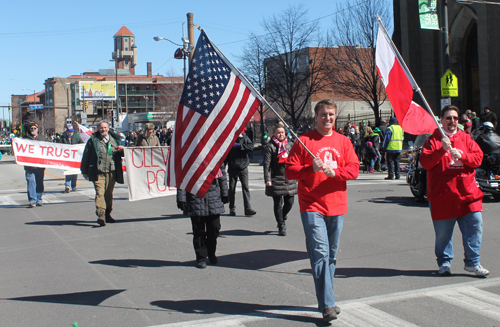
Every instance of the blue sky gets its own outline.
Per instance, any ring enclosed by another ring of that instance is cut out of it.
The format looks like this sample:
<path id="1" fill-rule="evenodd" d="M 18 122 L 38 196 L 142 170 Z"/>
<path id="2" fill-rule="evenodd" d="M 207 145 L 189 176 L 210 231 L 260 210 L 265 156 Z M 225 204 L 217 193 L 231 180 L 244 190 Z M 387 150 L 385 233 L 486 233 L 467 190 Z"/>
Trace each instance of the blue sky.
<path id="1" fill-rule="evenodd" d="M 279 14 L 290 5 L 302 4 L 309 10 L 308 15 L 311 20 L 325 17 L 320 20 L 322 28 L 328 29 L 337 11 L 337 3 L 348 3 L 344 0 L 314 1 L 277 0 L 229 1 L 224 0 L 206 1 L 158 1 L 154 0 L 134 1 L 125 0 L 117 1 L 80 2 L 76 1 L 48 1 L 44 2 L 30 0 L 26 1 L 9 1 L 2 4 L 3 17 L 0 21 L 0 41 L 2 45 L 1 61 L 3 65 L 0 75 L 0 106 L 10 104 L 11 94 L 29 94 L 43 90 L 45 79 L 55 76 L 64 77 L 75 74 L 80 74 L 89 69 L 95 70 L 114 67 L 114 63 L 109 61 L 113 50 L 113 36 L 124 24 L 135 34 L 138 56 L 136 75 L 146 75 L 146 62 L 152 62 L 154 75 L 159 74 L 164 75 L 173 70 L 176 76 L 183 76 L 183 61 L 171 58 L 178 47 L 166 41 L 154 42 L 153 36 L 163 36 L 181 45 L 182 22 L 186 20 L 186 14 L 191 11 L 194 15 L 194 23 L 204 28 L 207 34 L 229 59 L 238 66 L 236 56 L 241 54 L 247 38 L 250 33 L 262 34 L 261 22 L 273 14 Z M 392 0 L 379 0 L 386 1 L 392 7 Z M 200 33 L 195 30 L 195 39 Z M 0 119 L 5 114 L 0 111 Z"/>

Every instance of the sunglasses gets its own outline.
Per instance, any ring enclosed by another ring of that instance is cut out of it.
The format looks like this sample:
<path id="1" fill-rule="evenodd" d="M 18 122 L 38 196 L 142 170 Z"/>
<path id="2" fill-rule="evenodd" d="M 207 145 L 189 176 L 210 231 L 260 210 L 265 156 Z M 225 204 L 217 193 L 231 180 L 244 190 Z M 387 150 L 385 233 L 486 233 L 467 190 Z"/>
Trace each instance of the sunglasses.
<path id="1" fill-rule="evenodd" d="M 450 117 L 445 117 L 446 120 L 450 121 L 454 120 L 452 121 L 457 121 L 460 119 L 456 116 L 448 116 Z"/>
<path id="2" fill-rule="evenodd" d="M 30 130 L 38 129 L 37 128 L 37 127 L 31 127 Z"/>

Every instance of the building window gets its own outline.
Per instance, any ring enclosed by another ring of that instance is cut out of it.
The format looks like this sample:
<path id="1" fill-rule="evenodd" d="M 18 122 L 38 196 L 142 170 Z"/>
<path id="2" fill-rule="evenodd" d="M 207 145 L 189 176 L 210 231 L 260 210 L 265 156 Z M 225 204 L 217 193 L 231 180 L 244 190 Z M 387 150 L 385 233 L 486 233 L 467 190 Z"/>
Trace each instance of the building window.
<path id="1" fill-rule="evenodd" d="M 138 92 L 140 89 L 140 87 L 138 85 L 136 89 Z"/>
<path id="2" fill-rule="evenodd" d="M 128 49 L 129 48 L 125 47 L 125 51 L 128 51 Z"/>
<path id="3" fill-rule="evenodd" d="M 135 102 L 135 97 L 132 97 L 131 100 L 133 102 Z"/>
<path id="4" fill-rule="evenodd" d="M 135 91 L 135 87 L 133 84 L 131 87 L 132 92 L 133 91 Z"/>
<path id="5" fill-rule="evenodd" d="M 146 90 L 150 90 L 150 85 L 146 85 Z"/>
<path id="6" fill-rule="evenodd" d="M 126 42 L 128 42 L 128 39 L 126 38 L 123 40 Z"/>

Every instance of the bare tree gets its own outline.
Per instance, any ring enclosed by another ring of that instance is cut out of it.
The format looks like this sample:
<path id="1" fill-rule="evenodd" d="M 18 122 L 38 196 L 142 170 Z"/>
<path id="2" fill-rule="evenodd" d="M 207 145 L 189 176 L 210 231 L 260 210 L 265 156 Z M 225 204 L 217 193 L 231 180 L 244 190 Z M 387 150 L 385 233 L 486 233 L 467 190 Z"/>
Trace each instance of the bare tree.
<path id="1" fill-rule="evenodd" d="M 249 38 L 250 39 L 243 51 L 243 55 L 239 56 L 238 58 L 241 63 L 241 71 L 245 76 L 261 95 L 265 96 L 265 86 L 264 65 L 265 53 L 261 46 L 262 46 L 261 41 L 258 36 L 252 33 Z M 261 144 L 265 143 L 264 139 L 265 125 L 264 118 L 265 120 L 265 114 L 268 109 L 262 104 L 257 108 L 260 118 Z"/>
<path id="2" fill-rule="evenodd" d="M 334 92 L 353 99 L 361 99 L 371 107 L 374 113 L 376 125 L 380 124 L 380 107 L 386 99 L 385 90 L 378 76 L 375 59 L 375 49 L 378 26 L 376 15 L 378 14 L 386 26 L 390 26 L 389 0 L 355 0 L 350 2 L 348 8 L 343 8 L 338 4 L 339 13 L 333 21 L 333 27 L 329 33 L 333 42 L 339 48 L 333 48 L 329 50 L 331 63 L 329 76 Z"/>
<path id="3" fill-rule="evenodd" d="M 175 120 L 176 115 L 183 89 L 185 83 L 178 81 L 183 78 L 177 76 L 174 69 L 172 68 L 167 71 L 165 75 L 167 78 L 167 83 L 158 84 L 157 88 L 158 92 L 155 92 L 155 99 L 152 100 L 155 101 L 155 110 L 163 113 L 160 120 L 163 126 L 167 121 Z"/>
<path id="4" fill-rule="evenodd" d="M 265 96 L 273 106 L 278 105 L 275 109 L 280 110 L 288 116 L 294 129 L 298 127 L 299 118 L 303 115 L 307 116 L 311 115 L 310 101 L 312 95 L 321 92 L 327 92 L 329 88 L 325 80 L 326 52 L 319 47 L 321 38 L 317 21 L 307 21 L 307 11 L 301 6 L 295 7 L 291 6 L 278 16 L 274 15 L 270 18 L 264 21 L 262 25 L 267 34 L 259 38 L 258 43 L 264 57 L 265 81 Z M 313 44 L 317 47 L 309 47 Z"/>

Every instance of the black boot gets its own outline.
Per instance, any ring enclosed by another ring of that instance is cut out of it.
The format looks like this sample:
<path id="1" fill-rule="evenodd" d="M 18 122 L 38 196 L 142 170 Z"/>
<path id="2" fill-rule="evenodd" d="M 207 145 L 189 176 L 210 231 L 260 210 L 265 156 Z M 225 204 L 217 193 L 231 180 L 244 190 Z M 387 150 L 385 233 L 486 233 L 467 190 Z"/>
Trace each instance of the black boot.
<path id="1" fill-rule="evenodd" d="M 114 223 L 115 221 L 115 219 L 111 217 L 110 212 L 111 214 L 111 210 L 106 210 L 105 215 L 105 219 L 106 223 Z"/>
<path id="2" fill-rule="evenodd" d="M 278 235 L 281 236 L 286 236 L 286 225 L 287 224 L 283 223 L 278 226 L 279 230 L 279 231 Z"/>

